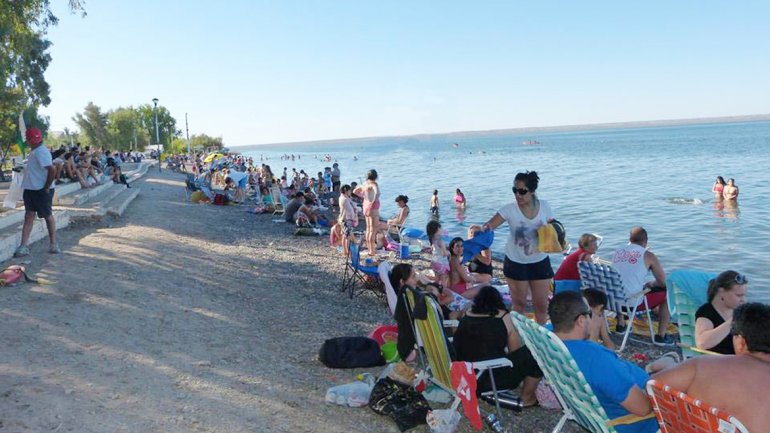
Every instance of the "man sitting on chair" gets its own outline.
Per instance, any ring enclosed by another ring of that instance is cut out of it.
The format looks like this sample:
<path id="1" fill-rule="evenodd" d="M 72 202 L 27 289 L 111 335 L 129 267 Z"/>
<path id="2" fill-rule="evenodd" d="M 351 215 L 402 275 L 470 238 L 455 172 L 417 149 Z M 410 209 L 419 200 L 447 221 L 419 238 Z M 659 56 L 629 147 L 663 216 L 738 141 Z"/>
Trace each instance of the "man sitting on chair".
<path id="1" fill-rule="evenodd" d="M 652 412 L 651 404 L 645 391 L 645 384 L 649 378 L 648 374 L 631 362 L 620 359 L 614 351 L 610 350 L 595 342 L 589 340 L 592 310 L 579 292 L 565 291 L 554 296 L 549 304 L 548 311 L 555 334 L 562 340 L 574 359 L 607 415 L 611 419 L 629 415 L 646 416 Z M 618 433 L 645 433 L 658 431 L 658 424 L 654 418 L 629 424 L 615 426 Z"/>
<path id="2" fill-rule="evenodd" d="M 655 380 L 683 392 L 710 405 L 725 411 L 739 420 L 752 432 L 765 431 L 770 424 L 770 413 L 767 409 L 767 401 L 762 397 L 770 387 L 770 306 L 759 303 L 748 303 L 740 306 L 734 311 L 732 337 L 736 355 L 719 355 L 694 357 L 680 365 L 652 376 Z"/>
<path id="3" fill-rule="evenodd" d="M 670 319 L 670 314 L 666 297 L 666 275 L 656 255 L 646 249 L 648 238 L 646 230 L 641 227 L 635 227 L 630 230 L 629 244 L 614 253 L 612 265 L 620 274 L 627 294 L 633 294 L 649 288 L 651 292 L 646 295 L 647 301 L 650 308 L 658 307 L 659 325 L 658 332 L 654 339 L 654 343 L 661 345 L 674 343 L 672 337 L 666 333 Z M 625 331 L 626 324 L 622 312 L 618 312 L 618 318 L 616 331 L 621 333 Z M 648 271 L 651 271 L 655 280 L 645 282 Z"/>

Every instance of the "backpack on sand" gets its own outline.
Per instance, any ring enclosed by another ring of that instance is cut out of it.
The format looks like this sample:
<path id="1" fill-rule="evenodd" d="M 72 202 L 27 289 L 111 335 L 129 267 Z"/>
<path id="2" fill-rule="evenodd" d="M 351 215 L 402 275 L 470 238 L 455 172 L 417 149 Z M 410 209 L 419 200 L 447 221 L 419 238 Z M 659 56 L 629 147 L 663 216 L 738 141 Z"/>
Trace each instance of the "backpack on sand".
<path id="1" fill-rule="evenodd" d="M 319 352 L 319 360 L 326 366 L 330 368 L 351 368 L 380 366 L 385 365 L 385 360 L 382 355 L 379 344 L 373 339 L 365 337 L 339 337 L 337 338 L 329 339 L 324 342 Z"/>

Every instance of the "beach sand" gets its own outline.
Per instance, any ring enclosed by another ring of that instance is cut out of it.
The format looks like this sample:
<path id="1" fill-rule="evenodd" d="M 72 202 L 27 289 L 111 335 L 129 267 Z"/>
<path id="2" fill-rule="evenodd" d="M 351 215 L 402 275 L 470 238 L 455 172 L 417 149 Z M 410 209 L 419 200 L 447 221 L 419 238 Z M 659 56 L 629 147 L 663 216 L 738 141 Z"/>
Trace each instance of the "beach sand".
<path id="1" fill-rule="evenodd" d="M 139 183 L 143 191 L 122 218 L 77 225 L 59 232 L 62 255 L 47 255 L 44 242 L 33 245 L 29 274 L 52 281 L 48 285 L 25 283 L 0 290 L 0 431 L 27 432 L 398 432 L 394 423 L 366 408 L 351 409 L 324 403 L 326 388 L 352 381 L 357 373 L 379 369 L 335 370 L 324 367 L 316 358 L 323 340 L 339 336 L 365 335 L 380 323 L 392 323 L 385 304 L 368 294 L 350 300 L 338 290 L 344 260 L 328 246 L 326 237 L 293 237 L 291 225 L 272 222 L 273 216 L 246 214 L 247 206 L 221 207 L 186 203 L 182 174 L 152 171 Z M 561 413 L 535 408 L 515 416 L 506 410 L 504 424 L 515 431 L 551 431 Z M 567 423 L 566 432 L 582 431 L 575 425 Z M 459 431 L 472 431 L 464 419 Z M 632 345 L 627 354 L 641 349 Z M 429 431 L 425 425 L 414 431 Z M 642 350 L 655 353 L 644 344 Z"/>

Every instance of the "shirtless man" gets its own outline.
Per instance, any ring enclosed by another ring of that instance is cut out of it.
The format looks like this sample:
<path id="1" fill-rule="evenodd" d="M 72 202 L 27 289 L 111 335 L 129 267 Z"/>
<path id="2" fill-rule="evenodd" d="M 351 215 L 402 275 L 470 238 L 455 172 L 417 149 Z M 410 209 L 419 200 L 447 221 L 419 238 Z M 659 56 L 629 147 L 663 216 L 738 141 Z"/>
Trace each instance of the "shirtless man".
<path id="1" fill-rule="evenodd" d="M 736 355 L 701 356 L 693 358 L 684 363 L 656 374 L 652 378 L 725 411 L 739 420 L 752 432 L 765 431 L 770 424 L 770 413 L 767 409 L 767 400 L 764 396 L 770 387 L 770 306 L 759 303 L 748 303 L 740 306 L 735 310 L 733 317 L 733 339 Z"/>

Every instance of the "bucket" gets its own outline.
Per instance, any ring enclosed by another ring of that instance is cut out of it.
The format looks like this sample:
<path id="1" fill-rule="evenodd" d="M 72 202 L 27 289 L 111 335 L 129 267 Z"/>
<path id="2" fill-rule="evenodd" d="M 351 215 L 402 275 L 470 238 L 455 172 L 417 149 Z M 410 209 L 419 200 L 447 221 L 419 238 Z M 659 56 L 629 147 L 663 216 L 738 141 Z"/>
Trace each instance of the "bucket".
<path id="1" fill-rule="evenodd" d="M 399 255 L 401 259 L 405 259 L 409 258 L 410 254 L 409 244 L 403 243 L 402 242 L 399 246 Z"/>
<path id="2" fill-rule="evenodd" d="M 395 325 L 380 325 L 371 332 L 368 337 L 376 341 L 381 346 L 386 343 L 391 342 L 395 342 L 398 337 L 398 327 Z"/>
<path id="3" fill-rule="evenodd" d="M 394 342 L 387 342 L 381 346 L 381 350 L 384 358 L 388 363 L 394 363 L 400 361 L 400 359 L 397 348 L 397 344 Z"/>

